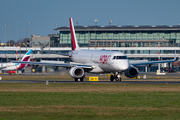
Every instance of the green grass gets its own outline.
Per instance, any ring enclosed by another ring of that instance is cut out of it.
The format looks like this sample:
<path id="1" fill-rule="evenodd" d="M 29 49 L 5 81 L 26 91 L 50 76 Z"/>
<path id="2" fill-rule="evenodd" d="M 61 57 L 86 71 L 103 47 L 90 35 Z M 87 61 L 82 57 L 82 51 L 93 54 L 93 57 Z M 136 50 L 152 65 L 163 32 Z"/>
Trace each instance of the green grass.
<path id="1" fill-rule="evenodd" d="M 14 84 L 0 83 L 0 119 L 4 119 L 8 120 L 15 119 L 24 119 L 28 120 L 45 119 L 47 120 L 52 119 L 63 119 L 67 120 L 71 119 L 75 120 L 94 119 L 106 120 L 121 119 L 134 119 L 132 120 L 156 119 L 169 120 L 180 119 L 180 89 L 179 85 L 143 85 L 135 84 L 137 85 L 125 84 L 70 84 L 72 83 L 64 84 L 51 84 L 47 87 L 43 84 Z"/>

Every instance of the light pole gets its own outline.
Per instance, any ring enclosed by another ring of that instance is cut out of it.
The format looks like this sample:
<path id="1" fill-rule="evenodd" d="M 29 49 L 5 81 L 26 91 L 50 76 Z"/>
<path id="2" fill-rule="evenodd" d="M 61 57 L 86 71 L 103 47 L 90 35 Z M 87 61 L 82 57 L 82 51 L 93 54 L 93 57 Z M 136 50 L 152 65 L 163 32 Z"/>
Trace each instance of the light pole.
<path id="1" fill-rule="evenodd" d="M 26 24 L 26 30 L 25 28 L 26 32 L 26 40 L 27 38 L 27 29 L 28 31 L 27 26 Z"/>
<path id="2" fill-rule="evenodd" d="M 29 23 L 29 39 L 30 37 L 30 27 L 31 23 Z"/>
<path id="3" fill-rule="evenodd" d="M 78 19 L 75 20 L 75 21 L 78 27 Z"/>
<path id="4" fill-rule="evenodd" d="M 31 40 L 30 29 L 31 22 L 30 24 L 29 22 L 29 43 Z"/>
<path id="5" fill-rule="evenodd" d="M 97 26 L 98 19 L 95 19 L 95 26 Z"/>
<path id="6" fill-rule="evenodd" d="M 22 28 L 21 30 L 21 24 L 19 29 L 20 31 L 20 42 L 21 40 L 21 32 Z"/>
<path id="7" fill-rule="evenodd" d="M 21 24 L 19 29 L 20 31 L 20 59 L 21 57 L 21 32 L 22 28 L 21 30 Z"/>
<path id="8" fill-rule="evenodd" d="M 109 27 L 111 25 L 112 21 L 110 18 L 109 23 Z"/>
<path id="9" fill-rule="evenodd" d="M 27 26 L 26 24 L 26 30 L 25 28 L 26 32 L 26 53 L 27 51 L 27 29 L 28 31 Z"/>
<path id="10" fill-rule="evenodd" d="M 9 48 L 10 46 L 10 25 L 9 27 Z"/>
<path id="11" fill-rule="evenodd" d="M 7 25 L 5 23 L 5 48 L 6 46 L 6 27 Z"/>

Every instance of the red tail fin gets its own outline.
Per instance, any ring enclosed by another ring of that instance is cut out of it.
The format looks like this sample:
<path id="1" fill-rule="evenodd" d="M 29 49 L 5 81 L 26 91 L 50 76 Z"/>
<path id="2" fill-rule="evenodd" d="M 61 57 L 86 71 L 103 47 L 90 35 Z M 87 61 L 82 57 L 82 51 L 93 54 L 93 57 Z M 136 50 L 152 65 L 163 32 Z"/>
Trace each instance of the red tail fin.
<path id="1" fill-rule="evenodd" d="M 71 38 L 72 50 L 80 50 L 79 45 L 78 45 L 75 32 L 72 18 L 69 18 L 70 24 Z"/>

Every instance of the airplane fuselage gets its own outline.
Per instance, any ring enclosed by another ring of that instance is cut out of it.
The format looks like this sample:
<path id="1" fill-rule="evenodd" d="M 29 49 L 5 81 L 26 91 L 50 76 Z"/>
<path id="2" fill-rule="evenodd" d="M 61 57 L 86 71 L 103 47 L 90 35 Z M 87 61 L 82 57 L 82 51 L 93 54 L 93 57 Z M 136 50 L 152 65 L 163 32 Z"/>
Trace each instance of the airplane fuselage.
<path id="1" fill-rule="evenodd" d="M 127 57 L 124 53 L 120 52 L 109 51 L 93 50 L 76 50 L 71 52 L 71 58 L 73 62 L 81 63 L 95 66 L 95 70 L 94 68 L 91 72 L 97 73 L 102 72 L 119 72 L 127 70 L 129 67 L 129 61 Z"/>
<path id="2" fill-rule="evenodd" d="M 0 66 L 0 70 L 6 70 L 4 71 L 9 70 L 17 70 L 19 67 L 19 63 L 1 63 Z"/>

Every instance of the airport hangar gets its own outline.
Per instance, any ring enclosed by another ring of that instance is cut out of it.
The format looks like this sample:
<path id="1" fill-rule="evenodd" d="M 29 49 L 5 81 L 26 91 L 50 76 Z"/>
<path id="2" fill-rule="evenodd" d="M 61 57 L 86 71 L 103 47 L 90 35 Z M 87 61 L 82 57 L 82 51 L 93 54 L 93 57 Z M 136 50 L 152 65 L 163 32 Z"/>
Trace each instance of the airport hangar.
<path id="1" fill-rule="evenodd" d="M 180 25 L 172 26 L 167 26 L 163 25 L 157 26 L 113 26 L 75 26 L 76 35 L 79 45 L 83 49 L 94 49 L 99 50 L 103 49 L 107 50 L 120 51 L 126 54 L 130 60 L 142 60 L 146 59 L 150 61 L 154 60 L 158 60 L 158 51 L 160 53 L 161 60 L 173 59 L 175 51 L 176 50 L 177 55 L 175 56 L 179 57 L 180 49 Z M 61 27 L 53 29 L 58 31 L 58 34 L 46 36 L 42 37 L 38 35 L 31 35 L 31 46 L 33 50 L 33 56 L 37 61 L 44 60 L 64 60 L 65 62 L 69 62 L 69 59 L 59 55 L 54 55 L 50 54 L 40 53 L 38 51 L 42 45 L 49 44 L 44 50 L 49 50 L 55 52 L 59 52 L 68 53 L 71 49 L 71 38 L 69 25 L 64 27 Z M 1 62 L 7 62 L 6 56 L 10 57 L 13 60 L 15 60 L 15 48 L 6 47 L 6 49 L 2 48 L 0 49 L 1 57 Z M 138 67 L 139 71 L 142 72 L 148 71 L 149 72 L 154 72 L 158 69 L 158 65 L 154 65 L 150 67 L 146 66 L 146 67 L 142 66 Z M 18 47 L 18 56 L 23 56 L 27 50 L 27 47 Z M 171 66 L 176 68 L 176 71 L 179 71 L 179 63 L 171 64 L 172 65 L 163 64 L 162 67 L 167 67 Z M 3 55 L 1 51 L 6 50 L 6 52 L 12 52 L 9 54 Z M 159 42 L 159 47 L 158 45 Z"/>

